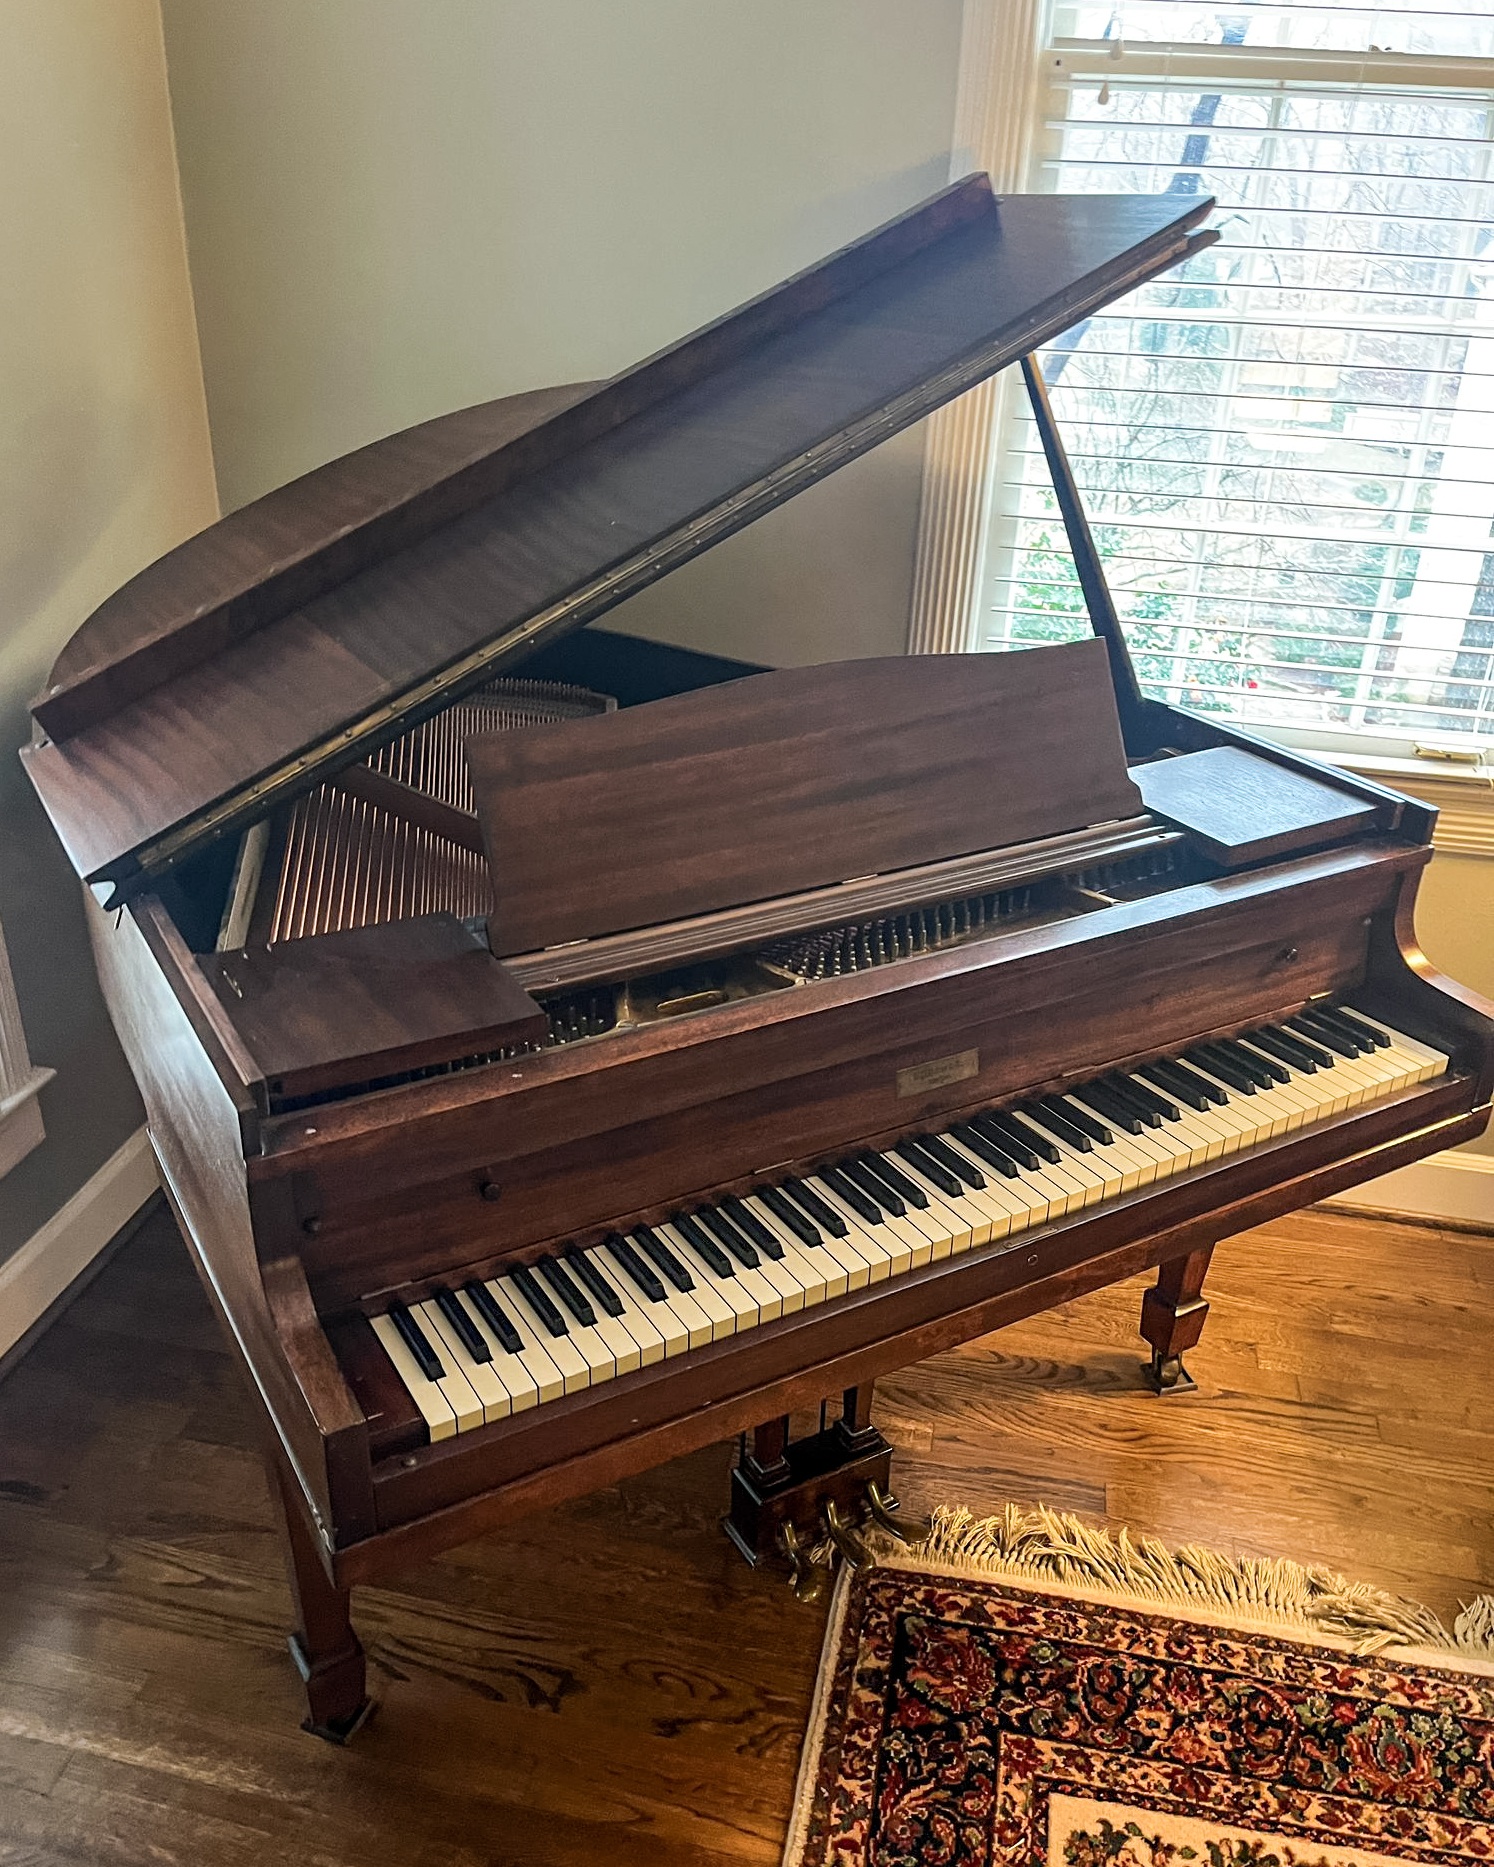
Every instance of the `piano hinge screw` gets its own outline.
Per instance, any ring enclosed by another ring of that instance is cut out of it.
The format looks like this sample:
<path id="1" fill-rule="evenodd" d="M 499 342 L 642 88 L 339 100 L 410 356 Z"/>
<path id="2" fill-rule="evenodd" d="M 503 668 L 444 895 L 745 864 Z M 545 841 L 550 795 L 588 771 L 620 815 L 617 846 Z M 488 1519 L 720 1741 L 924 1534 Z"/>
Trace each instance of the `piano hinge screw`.
<path id="1" fill-rule="evenodd" d="M 480 1188 L 480 1195 L 485 1201 L 492 1202 L 497 1201 L 501 1196 L 502 1189 L 500 1184 L 494 1181 L 489 1180 L 482 1182 Z"/>
<path id="2" fill-rule="evenodd" d="M 1296 962 L 1299 957 L 1299 950 L 1292 945 L 1281 950 L 1278 956 L 1279 964 L 1290 964 Z"/>
<path id="3" fill-rule="evenodd" d="M 321 1231 L 322 1221 L 319 1216 L 312 1216 L 304 1219 L 302 1229 L 307 1235 L 314 1237 Z"/>

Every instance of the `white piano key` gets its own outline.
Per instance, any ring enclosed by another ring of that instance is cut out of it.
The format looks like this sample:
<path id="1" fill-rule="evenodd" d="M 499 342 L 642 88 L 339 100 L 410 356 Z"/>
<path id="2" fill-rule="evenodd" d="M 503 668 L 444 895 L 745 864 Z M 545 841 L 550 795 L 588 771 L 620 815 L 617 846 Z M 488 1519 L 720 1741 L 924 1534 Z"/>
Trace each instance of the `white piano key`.
<path id="1" fill-rule="evenodd" d="M 474 1359 L 462 1343 L 455 1329 L 433 1300 L 414 1305 L 413 1312 L 447 1368 L 461 1374 L 468 1383 L 481 1406 L 481 1423 L 486 1424 L 508 1416 L 512 1411 L 512 1396 L 491 1365 Z M 458 1431 L 466 1430 L 459 1418 Z"/>
<path id="2" fill-rule="evenodd" d="M 515 1294 L 505 1288 L 497 1278 L 485 1283 L 489 1293 L 502 1309 L 524 1345 L 517 1358 L 536 1383 L 540 1404 L 559 1398 L 568 1390 L 564 1374 L 546 1348 L 547 1332 L 532 1320 L 529 1312 L 518 1307 Z"/>
<path id="3" fill-rule="evenodd" d="M 764 1204 L 752 1195 L 744 1197 L 743 1203 L 774 1236 L 784 1250 L 784 1263 L 791 1268 L 803 1291 L 806 1307 L 844 1295 L 848 1287 L 847 1273 L 837 1260 L 821 1246 L 808 1246 Z"/>
<path id="4" fill-rule="evenodd" d="M 559 1397 L 561 1385 L 551 1363 L 547 1366 L 553 1390 L 548 1383 L 542 1395 L 540 1382 L 532 1372 L 521 1354 L 510 1351 L 498 1339 L 464 1289 L 457 1293 L 457 1299 L 474 1326 L 488 1344 L 493 1358 L 492 1367 L 509 1394 L 513 1412 L 524 1411 L 539 1404 L 542 1398 Z"/>
<path id="5" fill-rule="evenodd" d="M 490 1287 L 521 1334 L 542 1346 L 560 1374 L 566 1395 L 590 1386 L 591 1368 L 568 1335 L 554 1336 L 518 1286 L 508 1277 L 500 1277 L 491 1281 Z"/>
<path id="6" fill-rule="evenodd" d="M 372 1327 L 400 1379 L 410 1394 L 426 1423 L 432 1442 L 455 1436 L 457 1429 L 457 1412 L 447 1395 L 445 1382 L 437 1383 L 428 1379 L 392 1321 L 387 1315 L 370 1318 Z"/>
<path id="7" fill-rule="evenodd" d="M 666 1358 L 666 1337 L 658 1323 L 646 1312 L 641 1294 L 636 1292 L 625 1272 L 597 1246 L 582 1253 L 595 1272 L 614 1292 L 622 1307 L 621 1317 L 608 1319 L 624 1330 L 638 1351 L 638 1361 L 625 1368 L 619 1354 L 619 1372 L 630 1372 L 633 1365 L 651 1366 Z M 687 1339 L 682 1328 L 671 1331 L 683 1342 Z"/>
<path id="8" fill-rule="evenodd" d="M 652 1228 L 679 1261 L 689 1271 L 695 1286 L 689 1296 L 710 1322 L 712 1341 L 736 1334 L 741 1316 L 748 1313 L 755 1314 L 755 1306 L 740 1300 L 728 1301 L 717 1287 L 717 1280 L 671 1225 L 662 1223 Z"/>
<path id="9" fill-rule="evenodd" d="M 841 1217 L 848 1227 L 848 1235 L 867 1262 L 870 1280 L 874 1283 L 885 1280 L 891 1275 L 894 1261 L 911 1261 L 911 1251 L 899 1240 L 883 1239 L 825 1182 L 818 1175 L 809 1175 L 805 1180 L 824 1202 Z"/>

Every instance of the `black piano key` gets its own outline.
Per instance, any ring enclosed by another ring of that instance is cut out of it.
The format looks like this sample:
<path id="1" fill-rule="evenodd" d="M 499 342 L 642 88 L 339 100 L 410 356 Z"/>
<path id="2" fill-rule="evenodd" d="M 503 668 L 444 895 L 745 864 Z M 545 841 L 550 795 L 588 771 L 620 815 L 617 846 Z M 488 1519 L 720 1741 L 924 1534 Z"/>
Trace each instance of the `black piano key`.
<path id="1" fill-rule="evenodd" d="M 736 1273 L 730 1259 L 693 1216 L 682 1211 L 671 1214 L 671 1222 L 680 1235 L 690 1245 L 718 1277 L 734 1277 Z"/>
<path id="2" fill-rule="evenodd" d="M 1248 1049 L 1237 1041 L 1229 1039 L 1218 1039 L 1212 1047 L 1229 1057 L 1240 1067 L 1252 1073 L 1259 1089 L 1269 1089 L 1276 1083 L 1290 1081 L 1287 1072 L 1276 1062 Z"/>
<path id="3" fill-rule="evenodd" d="M 638 1290 L 651 1302 L 665 1301 L 666 1292 L 663 1284 L 650 1266 L 646 1263 L 631 1243 L 619 1234 L 612 1234 L 604 1242 L 605 1248 Z"/>
<path id="4" fill-rule="evenodd" d="M 1362 1052 L 1357 1038 L 1343 1035 L 1324 1025 L 1308 1011 L 1304 1009 L 1286 1022 L 1294 1034 L 1300 1034 L 1305 1040 L 1321 1044 L 1346 1061 L 1355 1061 Z"/>
<path id="5" fill-rule="evenodd" d="M 1062 1157 L 1046 1133 L 1007 1110 L 989 1110 L 972 1117 L 971 1123 L 1020 1165 L 1030 1171 L 1036 1171 L 1041 1159 L 1056 1165 Z"/>
<path id="6" fill-rule="evenodd" d="M 882 1213 L 898 1218 L 906 1217 L 906 1202 L 881 1181 L 861 1161 L 846 1161 L 841 1163 L 838 1170 L 839 1174 L 873 1201 Z"/>
<path id="7" fill-rule="evenodd" d="M 1016 1162 L 969 1124 L 958 1124 L 951 1131 L 955 1138 L 967 1149 L 1004 1177 L 1013 1179 L 1020 1178 L 1020 1170 Z"/>
<path id="8" fill-rule="evenodd" d="M 861 1164 L 882 1183 L 909 1205 L 921 1210 L 927 1209 L 930 1203 L 927 1193 L 893 1163 L 880 1154 L 870 1154 L 861 1156 Z"/>
<path id="9" fill-rule="evenodd" d="M 1392 1041 L 1387 1033 L 1372 1023 L 1365 1014 L 1353 1011 L 1349 1007 L 1341 1005 L 1334 1008 L 1335 1015 L 1341 1022 L 1362 1035 L 1377 1048 L 1389 1048 Z"/>
<path id="10" fill-rule="evenodd" d="M 881 1206 L 835 1168 L 826 1168 L 821 1170 L 819 1177 L 839 1198 L 868 1223 L 881 1224 L 885 1216 Z"/>
<path id="11" fill-rule="evenodd" d="M 811 1187 L 801 1179 L 791 1177 L 783 1182 L 782 1189 L 808 1216 L 818 1227 L 836 1237 L 846 1237 L 850 1231 L 846 1221 Z"/>
<path id="12" fill-rule="evenodd" d="M 486 1285 L 473 1280 L 464 1286 L 464 1293 L 484 1323 L 507 1352 L 518 1355 L 523 1349 L 523 1339 L 511 1320 Z"/>
<path id="13" fill-rule="evenodd" d="M 648 1227 L 640 1225 L 633 1234 L 632 1240 L 677 1290 L 687 1293 L 694 1288 L 693 1275 L 661 1238 Z"/>
<path id="14" fill-rule="evenodd" d="M 1228 1106 L 1230 1099 L 1230 1090 L 1215 1076 L 1189 1064 L 1180 1057 L 1160 1060 L 1162 1068 L 1176 1079 L 1191 1080 L 1208 1098 L 1210 1102 L 1218 1106 Z"/>
<path id="15" fill-rule="evenodd" d="M 433 1299 L 443 1315 L 451 1325 L 462 1345 L 475 1362 L 490 1362 L 492 1357 L 488 1344 L 454 1293 L 448 1289 L 437 1289 L 433 1294 Z"/>
<path id="16" fill-rule="evenodd" d="M 583 1326 L 596 1326 L 596 1312 L 582 1291 L 578 1289 L 557 1259 L 546 1257 L 538 1261 L 537 1269 L 576 1321 Z"/>
<path id="17" fill-rule="evenodd" d="M 1271 1056 L 1291 1069 L 1307 1074 L 1315 1073 L 1318 1066 L 1305 1050 L 1276 1033 L 1270 1027 L 1263 1027 L 1245 1034 L 1251 1046 Z"/>
<path id="18" fill-rule="evenodd" d="M 1194 1084 L 1184 1079 L 1176 1079 L 1158 1063 L 1151 1063 L 1139 1067 L 1135 1073 L 1149 1081 L 1155 1082 L 1186 1105 L 1198 1112 L 1206 1112 L 1214 1100 Z"/>
<path id="19" fill-rule="evenodd" d="M 730 1197 L 721 1201 L 721 1209 L 758 1249 L 775 1261 L 782 1261 L 785 1249 L 772 1231 L 738 1198 Z"/>
<path id="20" fill-rule="evenodd" d="M 985 1187 L 985 1178 L 979 1169 L 948 1146 L 937 1135 L 923 1134 L 915 1138 L 921 1149 L 974 1191 Z"/>
<path id="21" fill-rule="evenodd" d="M 1083 1153 L 1093 1150 L 1092 1138 L 1078 1125 L 1071 1121 L 1054 1097 L 1041 1097 L 1026 1105 L 1033 1111 L 1034 1119 L 1040 1119 L 1055 1137 L 1074 1152 Z"/>
<path id="22" fill-rule="evenodd" d="M 768 1185 L 756 1188 L 755 1195 L 803 1243 L 810 1246 L 823 1245 L 823 1235 L 815 1222 L 778 1188 Z"/>
<path id="23" fill-rule="evenodd" d="M 1156 1128 L 1166 1121 L 1175 1121 L 1179 1119 L 1178 1105 L 1152 1085 L 1131 1074 L 1112 1072 L 1103 1080 L 1124 1101 L 1130 1101 L 1147 1125 Z"/>
<path id="24" fill-rule="evenodd" d="M 1179 1102 L 1187 1102 L 1189 1108 L 1203 1110 L 1229 1103 L 1229 1094 L 1215 1083 L 1172 1057 L 1160 1057 L 1134 1073 L 1176 1095 Z"/>
<path id="25" fill-rule="evenodd" d="M 1125 1133 L 1139 1135 L 1146 1126 L 1133 1104 L 1121 1100 L 1115 1093 L 1099 1083 L 1089 1083 L 1070 1091 L 1070 1097 L 1093 1109 L 1108 1122 Z"/>
<path id="26" fill-rule="evenodd" d="M 941 1192 L 950 1197 L 961 1198 L 964 1190 L 960 1180 L 938 1161 L 922 1151 L 915 1141 L 909 1138 L 895 1144 L 895 1151 Z"/>
<path id="27" fill-rule="evenodd" d="M 390 1306 L 388 1314 L 396 1329 L 414 1357 L 423 1374 L 428 1380 L 437 1381 L 445 1377 L 445 1369 L 436 1352 L 414 1318 L 403 1304 L 395 1303 Z"/>
<path id="28" fill-rule="evenodd" d="M 1177 1120 L 1177 1103 L 1169 1102 L 1156 1086 L 1134 1070 L 1112 1070 L 1099 1081 L 1120 1102 L 1140 1116 L 1142 1128 L 1162 1128 L 1163 1123 Z"/>
<path id="29" fill-rule="evenodd" d="M 624 1304 L 595 1263 L 575 1246 L 568 1248 L 565 1254 L 567 1264 L 572 1272 L 584 1285 L 606 1314 L 615 1318 L 624 1314 Z"/>
<path id="30" fill-rule="evenodd" d="M 1308 1008 L 1314 1021 L 1354 1044 L 1361 1055 L 1370 1055 L 1376 1047 L 1369 1034 L 1361 1029 L 1356 1029 L 1341 1017 L 1336 1008 L 1326 1004 L 1316 1004 Z"/>
<path id="31" fill-rule="evenodd" d="M 1113 1141 L 1113 1135 L 1108 1127 L 1082 1106 L 1070 1095 L 1056 1095 L 1050 1100 L 1071 1122 L 1100 1146 L 1109 1146 Z"/>
<path id="32" fill-rule="evenodd" d="M 554 1304 L 529 1267 L 519 1267 L 511 1273 L 512 1282 L 520 1290 L 552 1337 L 566 1336 L 570 1332 L 564 1317 Z"/>
<path id="33" fill-rule="evenodd" d="M 760 1267 L 761 1259 L 753 1244 L 732 1222 L 724 1213 L 714 1208 L 701 1208 L 693 1215 L 743 1268 L 754 1269 Z"/>
<path id="34" fill-rule="evenodd" d="M 1310 1038 L 1289 1028 L 1286 1024 L 1272 1024 L 1269 1030 L 1278 1043 L 1296 1052 L 1297 1056 L 1311 1062 L 1321 1069 L 1334 1068 L 1334 1055 Z"/>
<path id="35" fill-rule="evenodd" d="M 1186 1060 L 1198 1070 L 1209 1075 L 1245 1096 L 1252 1096 L 1258 1092 L 1253 1073 L 1246 1070 L 1221 1053 L 1216 1052 L 1205 1044 L 1191 1046 L 1185 1054 Z"/>

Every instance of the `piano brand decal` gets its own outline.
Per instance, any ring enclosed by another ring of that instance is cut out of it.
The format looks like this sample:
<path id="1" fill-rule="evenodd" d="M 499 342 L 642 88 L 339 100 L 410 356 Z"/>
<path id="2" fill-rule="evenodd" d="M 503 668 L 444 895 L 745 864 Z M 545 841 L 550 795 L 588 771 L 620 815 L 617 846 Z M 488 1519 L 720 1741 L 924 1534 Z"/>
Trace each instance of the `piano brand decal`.
<path id="1" fill-rule="evenodd" d="M 896 1092 L 899 1098 L 920 1094 L 976 1076 L 980 1068 L 978 1050 L 972 1049 L 899 1070 L 896 1075 Z"/>

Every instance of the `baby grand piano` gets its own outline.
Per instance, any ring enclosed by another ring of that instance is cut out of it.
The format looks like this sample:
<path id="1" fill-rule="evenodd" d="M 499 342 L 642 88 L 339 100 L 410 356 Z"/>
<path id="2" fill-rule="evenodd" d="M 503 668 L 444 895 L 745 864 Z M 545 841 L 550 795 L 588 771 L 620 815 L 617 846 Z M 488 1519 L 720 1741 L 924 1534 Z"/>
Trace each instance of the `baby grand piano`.
<path id="1" fill-rule="evenodd" d="M 870 1400 L 877 1375 L 1147 1267 L 1160 1267 L 1140 1318 L 1155 1386 L 1176 1392 L 1206 1314 L 1201 1285 L 1216 1240 L 1478 1133 L 1488 1116 L 1494 1065 L 1490 1008 L 1433 973 L 1415 946 L 1411 913 L 1434 813 L 1404 798 L 1139 693 L 1031 353 L 1046 340 L 1207 242 L 1204 204 L 1169 198 L 1006 198 L 975 176 L 617 379 L 519 395 L 433 421 L 329 465 L 228 517 L 135 578 L 79 629 L 38 702 L 27 768 L 89 893 L 99 966 L 180 1228 L 260 1400 L 268 1466 L 284 1519 L 310 1730 L 344 1740 L 366 1712 L 364 1659 L 348 1615 L 352 1586 L 692 1448 L 742 1434 L 726 1527 L 749 1560 L 785 1560 L 811 1593 L 832 1545 L 854 1559 L 867 1515 L 898 1525 Z M 598 632 L 566 633 L 1008 363 L 1022 359 L 1096 635 L 1029 651 L 758 671 Z M 792 1441 L 788 1418 L 830 1396 L 836 1417 Z"/>

